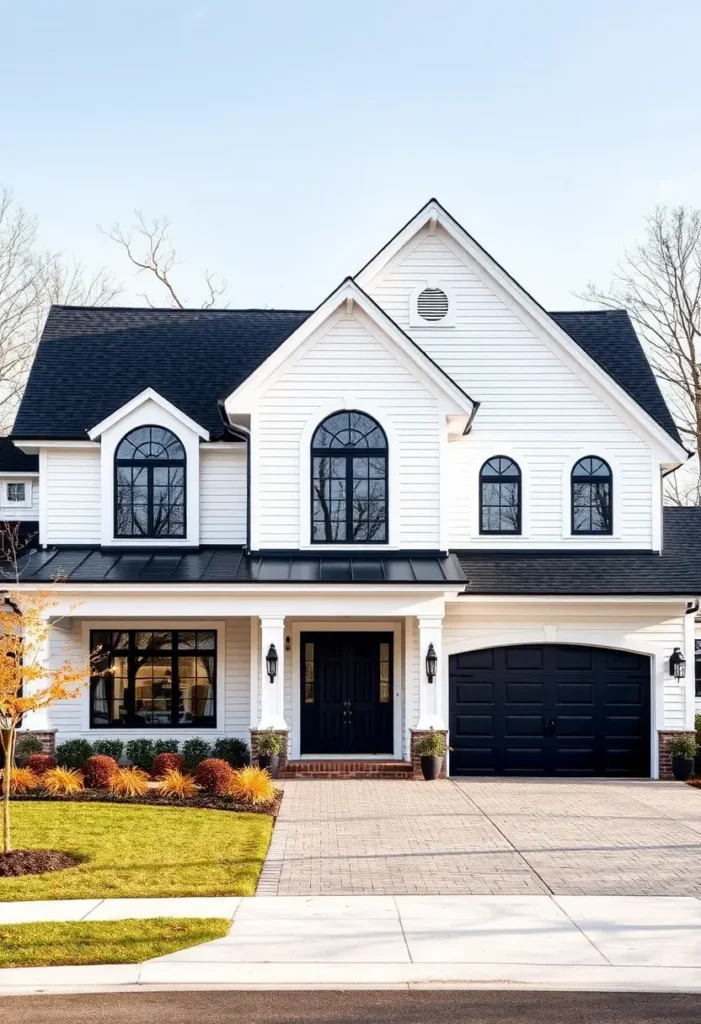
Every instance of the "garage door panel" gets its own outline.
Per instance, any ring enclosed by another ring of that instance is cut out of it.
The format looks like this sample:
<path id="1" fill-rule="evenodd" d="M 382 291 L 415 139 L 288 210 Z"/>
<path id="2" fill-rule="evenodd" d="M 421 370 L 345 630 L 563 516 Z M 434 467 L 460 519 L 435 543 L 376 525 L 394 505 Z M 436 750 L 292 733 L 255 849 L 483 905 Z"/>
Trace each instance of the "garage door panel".
<path id="1" fill-rule="evenodd" d="M 649 776 L 650 756 L 650 661 L 645 656 L 601 648 L 548 644 L 495 648 L 450 657 L 451 742 L 451 770 L 454 774 Z"/>

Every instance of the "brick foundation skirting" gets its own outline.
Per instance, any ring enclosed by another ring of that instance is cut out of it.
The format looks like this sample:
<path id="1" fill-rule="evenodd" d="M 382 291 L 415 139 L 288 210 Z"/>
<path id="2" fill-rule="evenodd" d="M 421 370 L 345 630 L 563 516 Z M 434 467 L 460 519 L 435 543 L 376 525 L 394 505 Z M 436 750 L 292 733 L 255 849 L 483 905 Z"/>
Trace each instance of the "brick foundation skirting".
<path id="1" fill-rule="evenodd" d="M 23 730 L 18 731 L 16 735 L 17 737 L 16 742 L 19 743 L 23 737 L 34 736 L 38 738 L 42 744 L 42 752 L 51 755 L 55 755 L 56 739 L 56 734 L 57 730 Z"/>
<path id="2" fill-rule="evenodd" d="M 288 761 L 284 773 L 281 770 L 281 777 L 300 779 L 412 779 L 413 769 L 409 762 L 360 760 L 356 761 L 335 760 L 304 760 L 302 761 Z"/>
<path id="3" fill-rule="evenodd" d="M 288 732 L 285 730 L 272 730 L 280 737 L 281 743 L 279 769 L 279 774 L 282 777 L 287 761 Z M 269 730 L 250 730 L 251 742 L 251 756 L 252 762 L 256 761 L 258 757 L 257 738 L 262 734 L 267 734 Z"/>
<path id="4" fill-rule="evenodd" d="M 423 779 L 420 756 L 416 752 L 416 743 L 423 737 L 430 734 L 431 730 L 411 730 L 411 761 L 413 769 L 413 777 L 416 779 Z M 444 755 L 440 776 L 441 779 L 446 777 L 446 758 Z M 447 743 L 447 731 L 443 730 L 433 730 L 445 736 Z"/>
<path id="5" fill-rule="evenodd" d="M 658 736 L 659 762 L 659 779 L 673 779 L 671 760 L 669 749 L 669 745 L 672 739 L 681 735 L 686 735 L 694 738 L 696 734 L 692 731 L 659 731 Z"/>

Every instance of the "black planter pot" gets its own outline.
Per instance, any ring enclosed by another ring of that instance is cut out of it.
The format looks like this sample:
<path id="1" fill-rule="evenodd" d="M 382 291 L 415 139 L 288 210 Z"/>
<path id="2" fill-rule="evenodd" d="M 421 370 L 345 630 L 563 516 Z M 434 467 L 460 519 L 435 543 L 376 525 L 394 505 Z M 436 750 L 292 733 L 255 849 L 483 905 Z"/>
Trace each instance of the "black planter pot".
<path id="1" fill-rule="evenodd" d="M 267 769 L 274 778 L 278 778 L 280 758 L 279 755 L 259 755 L 258 759 L 259 767 L 262 769 Z"/>
<path id="2" fill-rule="evenodd" d="M 687 781 L 691 776 L 694 769 L 694 758 L 672 757 L 672 772 L 675 780 L 680 781 Z"/>
<path id="3" fill-rule="evenodd" d="M 442 768 L 443 760 L 443 756 L 427 756 L 420 757 L 422 773 L 425 780 L 430 781 L 436 780 L 440 777 L 440 773 Z"/>

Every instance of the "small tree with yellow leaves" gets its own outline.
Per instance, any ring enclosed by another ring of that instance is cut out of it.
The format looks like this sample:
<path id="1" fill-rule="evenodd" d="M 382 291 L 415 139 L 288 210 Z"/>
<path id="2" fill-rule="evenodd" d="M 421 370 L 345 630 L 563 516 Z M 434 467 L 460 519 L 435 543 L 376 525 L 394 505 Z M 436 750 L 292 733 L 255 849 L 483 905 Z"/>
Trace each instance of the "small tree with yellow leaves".
<path id="1" fill-rule="evenodd" d="M 89 674 L 89 664 L 75 665 L 67 658 L 58 667 L 49 667 L 46 656 L 49 639 L 56 623 L 50 620 L 51 607 L 56 603 L 50 590 L 36 591 L 5 591 L 0 594 L 0 732 L 4 757 L 4 767 L 2 775 L 3 823 L 3 853 L 11 852 L 10 790 L 17 731 L 25 714 L 47 708 L 58 701 L 77 697 Z M 18 580 L 16 544 L 4 544 L 5 566 Z"/>

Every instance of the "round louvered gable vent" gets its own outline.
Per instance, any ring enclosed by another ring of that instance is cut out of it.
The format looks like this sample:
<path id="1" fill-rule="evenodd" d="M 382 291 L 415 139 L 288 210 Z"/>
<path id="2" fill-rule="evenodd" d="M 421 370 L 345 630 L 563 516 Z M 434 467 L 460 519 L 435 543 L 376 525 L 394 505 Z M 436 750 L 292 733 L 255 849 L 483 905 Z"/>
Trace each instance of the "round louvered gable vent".
<path id="1" fill-rule="evenodd" d="M 444 319 L 448 313 L 449 307 L 449 302 L 448 297 L 442 289 L 433 287 L 426 287 L 419 295 L 417 301 L 417 311 L 419 316 L 424 320 L 430 322 L 435 322 Z"/>

